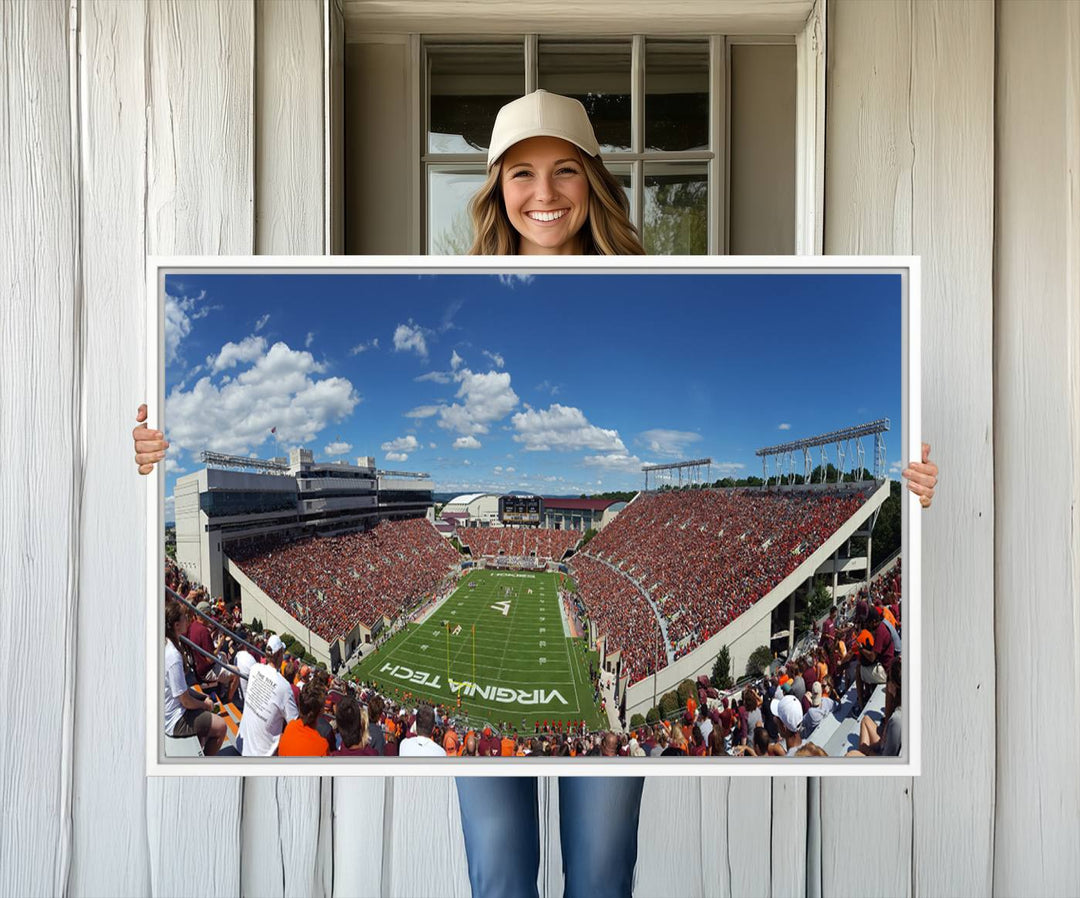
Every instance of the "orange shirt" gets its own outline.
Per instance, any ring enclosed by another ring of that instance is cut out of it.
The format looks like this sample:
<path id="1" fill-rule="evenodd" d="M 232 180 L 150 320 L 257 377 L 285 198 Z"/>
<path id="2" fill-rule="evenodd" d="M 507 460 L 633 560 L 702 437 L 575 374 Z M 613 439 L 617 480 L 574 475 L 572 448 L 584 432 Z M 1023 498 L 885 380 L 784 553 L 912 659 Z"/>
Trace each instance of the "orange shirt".
<path id="1" fill-rule="evenodd" d="M 316 729 L 306 726 L 300 718 L 296 718 L 287 724 L 280 738 L 278 749 L 278 756 L 327 756 L 329 748 L 327 741 Z"/>
<path id="2" fill-rule="evenodd" d="M 506 737 L 501 740 L 501 745 L 500 750 L 501 756 L 506 757 L 513 756 L 514 750 L 514 740 Z"/>
<path id="3" fill-rule="evenodd" d="M 886 620 L 895 628 L 897 627 L 897 622 L 895 617 L 888 607 L 889 606 L 882 606 L 882 617 Z"/>

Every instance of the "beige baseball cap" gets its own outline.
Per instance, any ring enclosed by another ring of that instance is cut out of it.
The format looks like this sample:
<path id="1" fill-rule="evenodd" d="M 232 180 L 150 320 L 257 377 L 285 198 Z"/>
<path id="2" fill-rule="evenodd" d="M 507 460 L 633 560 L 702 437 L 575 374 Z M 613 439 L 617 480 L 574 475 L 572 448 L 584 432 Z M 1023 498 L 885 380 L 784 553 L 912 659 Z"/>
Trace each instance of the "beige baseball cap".
<path id="1" fill-rule="evenodd" d="M 543 90 L 537 90 L 503 106 L 498 113 L 493 127 L 487 161 L 489 169 L 508 148 L 525 139 L 537 136 L 550 136 L 567 140 L 592 157 L 598 155 L 600 149 L 586 111 L 578 100 Z"/>

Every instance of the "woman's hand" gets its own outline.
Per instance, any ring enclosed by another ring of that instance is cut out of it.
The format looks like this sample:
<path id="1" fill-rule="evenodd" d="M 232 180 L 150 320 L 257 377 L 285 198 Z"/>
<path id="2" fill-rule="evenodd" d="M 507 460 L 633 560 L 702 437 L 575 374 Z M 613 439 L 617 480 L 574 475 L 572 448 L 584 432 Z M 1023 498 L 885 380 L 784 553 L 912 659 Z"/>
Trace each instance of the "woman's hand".
<path id="1" fill-rule="evenodd" d="M 135 458 L 140 474 L 145 475 L 152 471 L 155 463 L 161 461 L 165 456 L 165 451 L 169 445 L 162 432 L 150 430 L 145 423 L 147 416 L 147 407 L 145 403 L 139 406 L 136 419 L 140 424 L 132 430 L 132 434 L 134 442 Z"/>
<path id="2" fill-rule="evenodd" d="M 908 481 L 907 488 L 918 497 L 923 508 L 928 508 L 931 504 L 934 494 L 938 476 L 938 466 L 929 460 L 930 445 L 922 442 L 922 462 L 911 462 L 902 472 L 902 476 Z"/>

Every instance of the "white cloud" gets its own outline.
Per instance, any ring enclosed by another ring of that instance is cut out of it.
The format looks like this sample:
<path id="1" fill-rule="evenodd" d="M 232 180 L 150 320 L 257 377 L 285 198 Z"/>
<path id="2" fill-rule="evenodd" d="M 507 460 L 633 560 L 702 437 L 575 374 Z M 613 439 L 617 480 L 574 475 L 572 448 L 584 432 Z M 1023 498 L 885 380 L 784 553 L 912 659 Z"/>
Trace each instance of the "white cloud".
<path id="1" fill-rule="evenodd" d="M 589 449 L 610 452 L 625 453 L 626 449 L 616 430 L 603 429 L 590 424 L 580 409 L 555 403 L 547 410 L 528 409 L 513 416 L 512 421 L 514 427 L 518 432 L 513 438 L 515 442 L 523 443 L 525 449 L 535 451 L 555 448 L 562 450 Z"/>
<path id="2" fill-rule="evenodd" d="M 425 358 L 429 355 L 424 330 L 410 319 L 407 324 L 400 324 L 396 327 L 393 338 L 395 351 L 415 351 L 420 357 Z"/>
<path id="3" fill-rule="evenodd" d="M 269 312 L 258 319 L 254 326 L 254 331 L 257 332 L 261 330 L 267 323 L 270 317 Z"/>
<path id="4" fill-rule="evenodd" d="M 198 296 L 191 297 L 166 295 L 164 330 L 165 334 L 166 366 L 177 362 L 180 343 L 192 332 L 192 321 L 205 317 L 209 310 L 204 307 L 199 309 L 199 304 L 206 298 L 206 291 L 201 291 Z"/>
<path id="5" fill-rule="evenodd" d="M 560 391 L 559 385 L 555 385 L 546 379 L 537 385 L 535 389 L 540 392 L 548 393 L 553 396 L 558 395 Z"/>
<path id="6" fill-rule="evenodd" d="M 484 350 L 483 355 L 487 357 L 495 366 L 497 368 L 502 369 L 505 365 L 504 357 L 500 353 Z"/>
<path id="7" fill-rule="evenodd" d="M 786 422 L 778 424 L 778 429 L 783 431 L 790 430 L 792 425 Z"/>
<path id="8" fill-rule="evenodd" d="M 447 372 L 437 371 L 431 371 L 413 378 L 415 382 L 434 382 L 442 384 L 449 384 L 453 379 L 451 374 Z"/>
<path id="9" fill-rule="evenodd" d="M 611 453 L 604 455 L 585 456 L 583 460 L 584 464 L 591 467 L 599 467 L 607 470 L 622 471 L 632 473 L 641 473 L 642 460 L 637 455 L 629 455 L 623 453 Z"/>
<path id="10" fill-rule="evenodd" d="M 177 475 L 187 473 L 187 469 L 183 467 L 176 461 L 167 457 L 165 460 L 165 469 L 166 473 L 177 474 Z"/>
<path id="11" fill-rule="evenodd" d="M 428 447 L 431 449 L 437 449 L 437 444 L 434 442 L 429 442 Z"/>
<path id="12" fill-rule="evenodd" d="M 379 345 L 378 338 L 372 338 L 371 340 L 355 345 L 348 350 L 349 354 L 353 356 L 361 354 L 371 349 L 377 349 Z"/>
<path id="13" fill-rule="evenodd" d="M 387 452 L 385 458 L 389 461 L 406 461 L 408 457 L 408 453 L 391 452 Z"/>
<path id="14" fill-rule="evenodd" d="M 475 373 L 465 368 L 458 371 L 455 376 L 460 385 L 455 397 L 464 401 L 441 408 L 439 426 L 465 436 L 488 433 L 490 424 L 503 418 L 518 404 L 518 397 L 511 386 L 511 378 L 508 372 Z"/>
<path id="15" fill-rule="evenodd" d="M 698 442 L 702 439 L 701 435 L 695 432 L 681 431 L 669 429 L 657 428 L 642 432 L 636 442 L 650 452 L 660 455 L 677 457 L 685 454 L 687 448 L 690 444 Z"/>
<path id="16" fill-rule="evenodd" d="M 350 443 L 342 441 L 334 441 L 324 447 L 324 455 L 329 456 L 342 455 L 351 452 L 353 447 Z"/>
<path id="17" fill-rule="evenodd" d="M 411 435 L 407 435 L 382 443 L 381 448 L 383 452 L 405 453 L 414 451 L 419 448 L 419 444 L 415 436 Z M 395 460 L 406 460 L 403 457 Z"/>
<path id="18" fill-rule="evenodd" d="M 714 478 L 718 476 L 729 476 L 736 475 L 745 468 L 745 464 L 732 462 L 713 462 L 710 467 L 711 474 Z"/>
<path id="19" fill-rule="evenodd" d="M 173 495 L 167 495 L 165 499 L 164 508 L 164 519 L 167 521 L 175 521 L 175 499 Z"/>
<path id="20" fill-rule="evenodd" d="M 498 275 L 499 282 L 505 286 L 512 288 L 520 284 L 526 286 L 532 283 L 535 275 L 522 273 L 506 273 Z"/>
<path id="21" fill-rule="evenodd" d="M 264 354 L 266 350 L 266 340 L 260 336 L 251 335 L 247 337 L 238 344 L 230 341 L 225 344 L 216 356 L 208 356 L 206 363 L 213 375 L 223 370 L 235 367 L 239 363 L 252 362 Z"/>
<path id="22" fill-rule="evenodd" d="M 305 339 L 304 343 L 305 349 L 310 348 L 314 340 L 315 334 L 314 332 L 308 332 Z"/>
<path id="23" fill-rule="evenodd" d="M 505 473 L 515 473 L 515 468 L 511 466 L 505 468 Z"/>
<path id="24" fill-rule="evenodd" d="M 451 370 L 456 371 L 460 368 L 464 361 L 455 349 L 452 353 L 450 361 Z"/>
<path id="25" fill-rule="evenodd" d="M 169 422 L 169 440 L 175 446 L 197 452 L 204 449 L 232 454 L 248 454 L 272 438 L 271 429 L 276 427 L 276 440 L 279 444 L 300 445 L 313 442 L 317 434 L 332 421 L 340 421 L 350 414 L 361 399 L 350 381 L 342 377 L 314 378 L 326 370 L 309 352 L 291 349 L 285 342 L 278 342 L 230 381 L 214 384 L 210 375 L 202 377 L 188 391 L 175 387 L 166 402 L 166 418 Z"/>
<path id="26" fill-rule="evenodd" d="M 472 435 L 458 438 L 454 441 L 453 446 L 454 449 L 478 449 L 482 448 L 482 444 Z"/>
<path id="27" fill-rule="evenodd" d="M 404 416 L 410 418 L 425 418 L 435 416 L 439 411 L 442 406 L 436 405 L 426 405 L 422 406 L 418 406 L 404 413 Z"/>
<path id="28" fill-rule="evenodd" d="M 493 469 L 493 472 L 497 474 L 501 474 L 503 471 L 503 466 L 499 465 L 495 465 Z"/>

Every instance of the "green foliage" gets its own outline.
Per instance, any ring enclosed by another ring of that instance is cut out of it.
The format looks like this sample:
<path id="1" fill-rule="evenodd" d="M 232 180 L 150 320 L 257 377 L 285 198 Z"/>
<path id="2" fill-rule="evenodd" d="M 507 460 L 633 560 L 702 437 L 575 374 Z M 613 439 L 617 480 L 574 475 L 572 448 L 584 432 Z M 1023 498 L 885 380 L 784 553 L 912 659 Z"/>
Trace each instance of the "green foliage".
<path id="1" fill-rule="evenodd" d="M 668 718 L 679 710 L 682 704 L 676 691 L 669 691 L 662 696 L 659 702 L 659 712 L 662 718 Z"/>
<path id="2" fill-rule="evenodd" d="M 711 684 L 716 688 L 721 690 L 729 688 L 734 684 L 730 674 L 730 656 L 728 647 L 726 645 L 721 648 L 715 661 L 710 679 Z"/>
<path id="3" fill-rule="evenodd" d="M 589 528 L 585 533 L 581 543 L 579 547 L 579 551 L 585 547 L 597 534 L 597 530 L 593 528 Z"/>
<path id="4" fill-rule="evenodd" d="M 253 617 L 251 622 L 249 628 L 252 632 L 258 634 L 263 632 L 264 626 L 260 619 Z"/>
<path id="5" fill-rule="evenodd" d="M 456 537 L 451 537 L 450 542 L 453 547 L 461 554 L 466 553 L 459 539 L 455 536 Z"/>
<path id="6" fill-rule="evenodd" d="M 643 237 L 646 252 L 651 255 L 692 254 L 706 254 L 708 226 L 706 196 L 707 184 L 702 180 L 682 180 L 678 177 L 656 177 L 646 179 L 645 191 L 650 196 L 646 204 Z"/>
<path id="7" fill-rule="evenodd" d="M 629 502 L 637 495 L 637 491 L 632 490 L 630 491 L 612 491 L 596 494 L 581 494 L 580 498 L 585 499 L 599 499 Z"/>
<path id="8" fill-rule="evenodd" d="M 773 659 L 773 653 L 767 645 L 762 645 L 755 649 L 750 655 L 748 659 L 745 671 L 747 676 L 760 676 L 771 663 Z"/>
<path id="9" fill-rule="evenodd" d="M 686 679 L 681 681 L 677 688 L 677 694 L 680 708 L 685 708 L 688 700 L 693 697 L 696 701 L 697 693 L 697 686 L 692 680 Z"/>
<path id="10" fill-rule="evenodd" d="M 647 720 L 640 713 L 636 713 L 631 716 L 630 723 L 630 728 L 637 728 L 643 726 Z"/>
<path id="11" fill-rule="evenodd" d="M 646 718 L 646 724 L 653 725 L 658 724 L 661 718 L 659 709 L 657 706 L 653 706 L 647 713 Z"/>
<path id="12" fill-rule="evenodd" d="M 296 637 L 289 633 L 286 632 L 281 634 L 280 638 L 288 651 L 290 647 L 297 642 Z"/>

